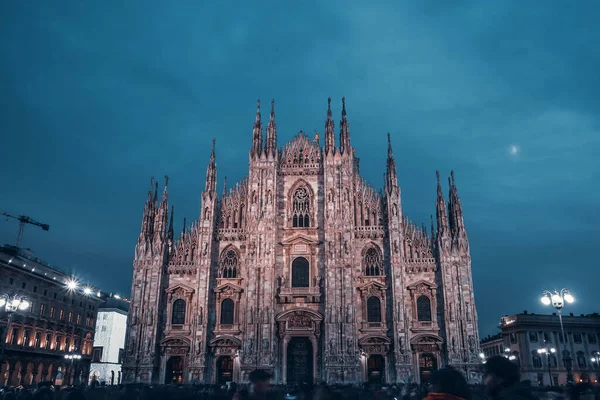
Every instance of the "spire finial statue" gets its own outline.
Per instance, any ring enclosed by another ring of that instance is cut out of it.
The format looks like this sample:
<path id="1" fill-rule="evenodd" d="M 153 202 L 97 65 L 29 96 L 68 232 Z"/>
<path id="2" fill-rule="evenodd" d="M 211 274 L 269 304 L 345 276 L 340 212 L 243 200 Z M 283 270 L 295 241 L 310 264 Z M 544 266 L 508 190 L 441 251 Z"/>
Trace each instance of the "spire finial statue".
<path id="1" fill-rule="evenodd" d="M 271 115 L 274 115 L 274 99 L 272 99 L 271 102 Z"/>
<path id="2" fill-rule="evenodd" d="M 168 185 L 169 178 L 166 174 L 165 177 L 165 190 Z"/>
<path id="3" fill-rule="evenodd" d="M 342 106 L 343 104 L 342 112 L 342 116 L 345 117 L 346 115 L 345 101 L 345 97 L 342 97 Z"/>
<path id="4" fill-rule="evenodd" d="M 440 185 L 440 174 L 439 170 L 436 170 L 436 174 L 437 180 L 438 185 Z"/>

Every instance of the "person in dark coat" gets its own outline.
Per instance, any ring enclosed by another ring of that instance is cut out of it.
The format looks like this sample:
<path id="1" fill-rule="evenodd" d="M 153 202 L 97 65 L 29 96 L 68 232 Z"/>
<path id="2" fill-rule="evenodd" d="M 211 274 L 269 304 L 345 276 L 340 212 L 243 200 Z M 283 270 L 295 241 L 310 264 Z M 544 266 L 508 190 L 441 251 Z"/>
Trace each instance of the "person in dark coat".
<path id="1" fill-rule="evenodd" d="M 523 400 L 536 399 L 529 387 L 523 385 L 520 381 L 520 372 L 518 366 L 504 357 L 500 356 L 493 356 L 484 365 L 484 382 L 487 394 L 494 400 Z"/>

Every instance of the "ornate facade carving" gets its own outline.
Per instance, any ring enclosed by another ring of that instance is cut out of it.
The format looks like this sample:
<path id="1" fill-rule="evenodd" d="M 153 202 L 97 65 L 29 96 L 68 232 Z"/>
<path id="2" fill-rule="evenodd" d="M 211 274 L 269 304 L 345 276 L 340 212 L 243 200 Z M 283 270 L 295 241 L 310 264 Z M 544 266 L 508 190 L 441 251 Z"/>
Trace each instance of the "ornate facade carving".
<path id="1" fill-rule="evenodd" d="M 424 353 L 440 365 L 453 364 L 465 371 L 480 367 L 471 362 L 478 349 L 477 317 L 473 295 L 469 246 L 453 174 L 450 183 L 450 201 L 446 203 L 439 182 L 436 209 L 437 227 L 426 230 L 404 216 L 390 135 L 383 189 L 377 191 L 360 176 L 359 161 L 352 146 L 344 100 L 337 147 L 331 108 L 329 103 L 323 139 L 299 133 L 278 150 L 274 106 L 272 101 L 265 139 L 259 102 L 254 123 L 248 176 L 218 197 L 217 192 L 217 171 L 214 141 L 198 218 L 178 235 L 173 235 L 173 212 L 169 213 L 166 186 L 160 201 L 154 181 L 145 204 L 141 231 L 136 248 L 132 292 L 132 317 L 129 322 L 126 377 L 160 383 L 171 380 L 174 362 L 182 368 L 181 381 L 214 383 L 222 379 L 242 380 L 254 368 L 272 370 L 276 382 L 286 382 L 304 372 L 312 375 L 306 379 L 351 382 L 366 381 L 374 364 L 385 381 L 420 380 L 419 358 Z M 301 364 L 306 371 L 290 370 Z M 307 357 L 300 362 L 292 357 Z M 154 310 L 151 315 L 140 310 Z"/>

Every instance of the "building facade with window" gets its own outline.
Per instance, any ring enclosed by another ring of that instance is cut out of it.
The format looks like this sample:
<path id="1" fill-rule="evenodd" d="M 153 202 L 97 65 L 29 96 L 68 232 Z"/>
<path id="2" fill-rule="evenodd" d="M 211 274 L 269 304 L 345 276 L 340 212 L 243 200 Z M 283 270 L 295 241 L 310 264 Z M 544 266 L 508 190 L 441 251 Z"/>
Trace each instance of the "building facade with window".
<path id="1" fill-rule="evenodd" d="M 117 295 L 107 295 L 103 297 L 105 301 L 98 309 L 98 313 L 92 353 L 92 360 L 89 377 L 90 383 L 93 381 L 103 382 L 108 385 L 116 385 L 122 383 L 122 374 L 121 367 L 124 354 L 125 338 L 127 326 L 127 317 L 129 309 L 129 302 L 121 298 Z"/>
<path id="2" fill-rule="evenodd" d="M 29 251 L 9 246 L 0 247 L 0 296 L 23 296 L 29 303 L 29 308 L 13 313 L 10 324 L 4 308 L 0 308 L 0 346 L 4 345 L 4 355 L 0 363 L 0 386 L 5 386 L 36 383 L 42 381 L 53 381 L 56 385 L 86 382 L 91 359 L 94 330 L 98 305 L 103 301 L 95 295 L 95 291 L 88 287 L 85 294 L 81 289 L 67 286 L 68 282 L 73 282 L 71 276 L 49 266 L 33 256 Z M 82 359 L 71 361 L 65 359 L 65 355 L 80 354 Z"/>
<path id="3" fill-rule="evenodd" d="M 470 250 L 454 176 L 449 177 L 449 201 L 445 201 L 438 173 L 437 198 L 432 197 L 437 217 L 430 230 L 409 220 L 403 211 L 395 161 L 389 136 L 383 190 L 376 190 L 360 176 L 358 155 L 352 145 L 344 103 L 337 140 L 329 102 L 327 111 L 323 146 L 318 135 L 311 139 L 301 132 L 279 149 L 273 102 L 264 138 L 260 103 L 252 132 L 248 177 L 217 194 L 217 171 L 214 139 L 198 219 L 176 234 L 173 228 L 173 212 L 168 203 L 167 181 L 161 195 L 153 179 L 143 213 L 141 230 L 136 247 L 124 369 L 125 381 L 155 382 L 209 382 L 244 381 L 249 371 L 259 368 L 272 372 L 276 383 L 312 382 L 424 381 L 433 369 L 452 364 L 474 381 L 480 379 L 479 342 L 471 272 Z"/>
<path id="4" fill-rule="evenodd" d="M 482 341 L 481 347 L 486 357 L 501 354 L 508 356 L 515 362 L 519 364 L 523 380 L 529 380 L 534 384 L 549 385 L 551 379 L 552 385 L 564 385 L 567 381 L 567 364 L 570 363 L 573 376 L 576 382 L 583 382 L 597 383 L 599 378 L 600 366 L 596 361 L 600 352 L 600 315 L 577 316 L 569 315 L 563 315 L 563 324 L 566 337 L 566 342 L 562 335 L 558 315 L 541 315 L 524 312 L 516 315 L 503 317 L 499 326 L 502 332 L 498 336 Z M 539 353 L 538 349 L 551 349 L 549 351 Z"/>

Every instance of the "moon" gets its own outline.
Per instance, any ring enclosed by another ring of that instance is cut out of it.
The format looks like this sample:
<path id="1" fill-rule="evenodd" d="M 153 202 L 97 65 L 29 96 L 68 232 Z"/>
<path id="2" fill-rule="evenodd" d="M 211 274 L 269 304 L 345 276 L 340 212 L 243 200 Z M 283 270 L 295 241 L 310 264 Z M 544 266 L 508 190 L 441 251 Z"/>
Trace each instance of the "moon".
<path id="1" fill-rule="evenodd" d="M 517 156 L 519 154 L 520 150 L 519 146 L 512 144 L 514 145 L 510 145 L 509 150 L 510 155 L 513 156 Z"/>

